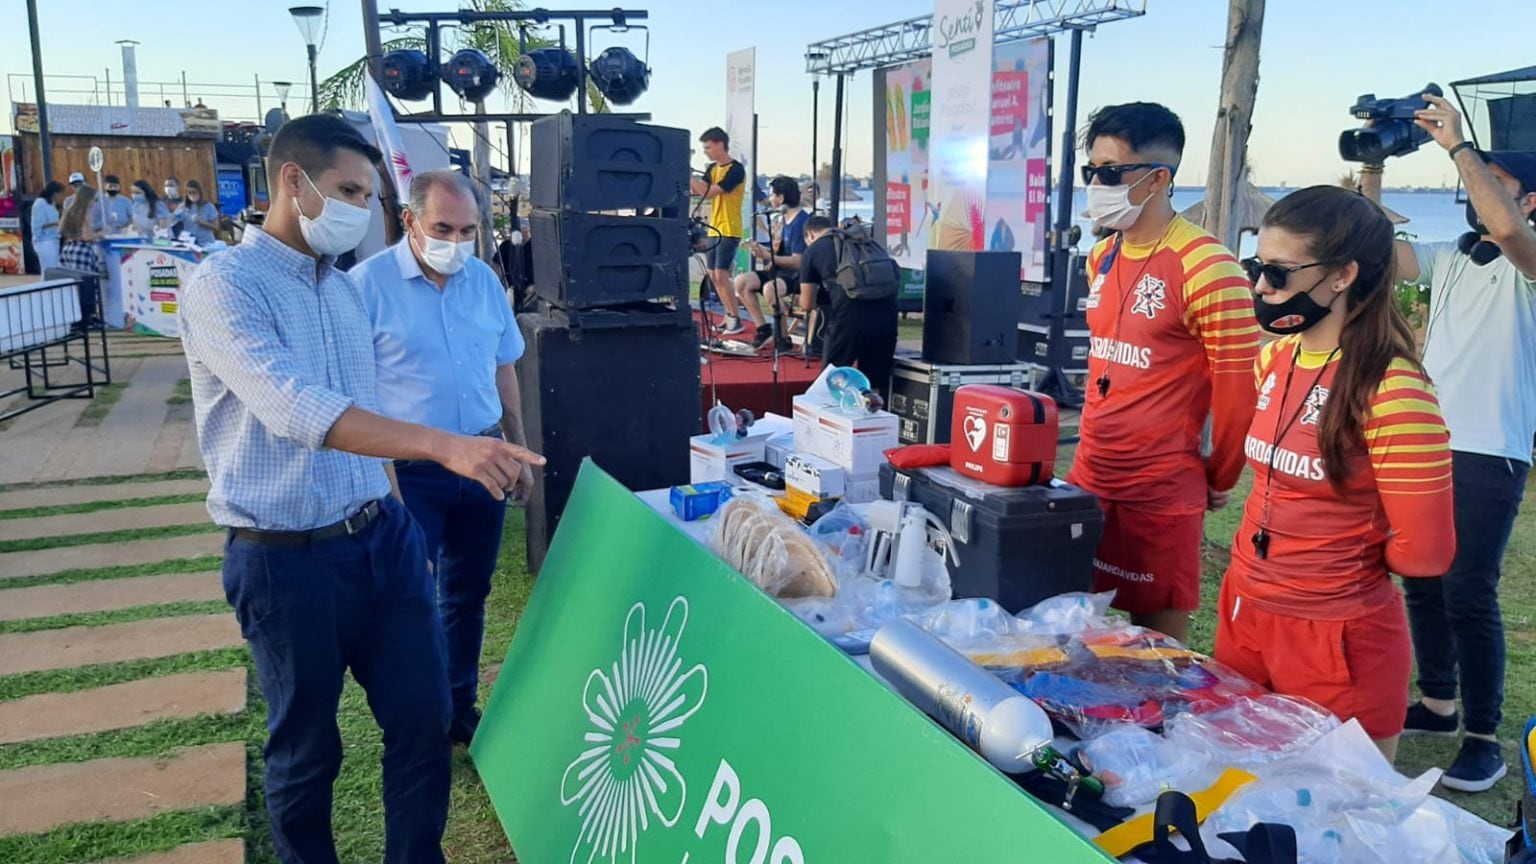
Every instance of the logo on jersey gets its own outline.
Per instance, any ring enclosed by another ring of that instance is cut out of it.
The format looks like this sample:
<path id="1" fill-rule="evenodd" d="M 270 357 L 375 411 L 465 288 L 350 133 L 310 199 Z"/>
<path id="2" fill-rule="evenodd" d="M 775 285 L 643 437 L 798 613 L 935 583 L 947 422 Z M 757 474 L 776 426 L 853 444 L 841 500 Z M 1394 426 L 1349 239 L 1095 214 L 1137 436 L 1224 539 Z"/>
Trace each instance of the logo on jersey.
<path id="1" fill-rule="evenodd" d="M 1101 289 L 1106 278 L 1106 274 L 1098 273 L 1090 284 L 1089 295 L 1086 300 L 1086 309 L 1092 309 L 1098 308 L 1100 301 L 1100 295 Z"/>
<path id="2" fill-rule="evenodd" d="M 1271 394 L 1277 382 L 1276 374 L 1272 371 L 1265 380 L 1261 388 L 1259 397 L 1257 401 L 1257 410 L 1262 411 L 1267 410 L 1271 401 Z"/>
<path id="3" fill-rule="evenodd" d="M 1329 393 L 1328 389 L 1319 385 L 1313 387 L 1303 405 L 1299 424 L 1304 426 L 1317 424 L 1322 410 L 1326 403 Z"/>
<path id="4" fill-rule="evenodd" d="M 1166 283 L 1146 273 L 1137 284 L 1134 290 L 1136 299 L 1131 309 L 1132 314 L 1140 314 L 1150 320 L 1154 320 L 1158 311 L 1166 308 Z"/>

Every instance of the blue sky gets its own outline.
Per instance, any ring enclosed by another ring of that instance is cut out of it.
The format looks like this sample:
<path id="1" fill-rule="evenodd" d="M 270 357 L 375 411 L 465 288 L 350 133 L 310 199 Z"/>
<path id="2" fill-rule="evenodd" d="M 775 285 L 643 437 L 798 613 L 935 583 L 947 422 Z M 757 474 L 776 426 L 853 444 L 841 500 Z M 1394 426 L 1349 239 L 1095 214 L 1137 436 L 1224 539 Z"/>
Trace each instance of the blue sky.
<path id="1" fill-rule="evenodd" d="M 1531 0 L 1483 0 L 1474 18 L 1457 15 L 1446 3 L 1421 0 L 1269 0 L 1260 70 L 1261 78 L 1250 155 L 1261 184 L 1331 182 L 1345 167 L 1335 152 L 1338 132 L 1354 124 L 1346 109 L 1362 91 L 1393 97 L 1423 86 L 1536 63 Z M 698 130 L 724 122 L 725 53 L 756 46 L 761 170 L 799 173 L 810 171 L 811 83 L 802 57 L 809 42 L 933 11 L 931 0 L 836 3 L 817 0 L 694 2 L 654 0 L 630 5 L 650 9 L 652 85 L 634 109 L 650 111 L 656 122 Z M 255 99 L 219 97 L 197 83 L 246 84 L 257 74 L 264 80 L 306 81 L 304 46 L 283 2 L 219 0 L 193 4 L 182 0 L 40 0 L 45 69 L 52 74 L 122 78 L 118 39 L 137 39 L 140 80 L 177 83 L 185 70 L 192 100 L 200 97 L 227 116 L 255 116 Z M 1226 0 L 1148 0 L 1147 16 L 1104 26 L 1085 40 L 1079 122 L 1097 105 L 1141 99 L 1163 102 L 1182 115 L 1189 138 L 1181 181 L 1198 184 L 1204 175 L 1218 93 Z M 360 56 L 364 46 L 356 0 L 334 0 L 319 61 L 321 77 Z M 871 170 L 871 76 L 866 71 L 849 82 L 848 170 L 862 174 Z M 5 0 L 0 9 L 13 26 L 0 67 L 15 98 L 31 91 L 23 0 Z M 1389 185 L 1439 185 L 1455 181 L 1444 154 L 1429 147 L 1388 167 Z M 830 159 L 832 86 L 822 85 L 822 160 Z M 454 9 L 452 2 L 381 0 L 380 7 L 426 11 Z M 1066 42 L 1058 41 L 1058 110 L 1064 109 Z M 144 104 L 158 104 L 159 87 L 145 87 Z M 643 35 L 617 37 L 640 53 Z M 165 93 L 180 105 L 179 82 Z M 471 136 L 460 131 L 456 143 L 468 148 Z M 271 89 L 265 87 L 265 108 L 273 104 Z M 87 101 L 58 95 L 49 101 Z"/>

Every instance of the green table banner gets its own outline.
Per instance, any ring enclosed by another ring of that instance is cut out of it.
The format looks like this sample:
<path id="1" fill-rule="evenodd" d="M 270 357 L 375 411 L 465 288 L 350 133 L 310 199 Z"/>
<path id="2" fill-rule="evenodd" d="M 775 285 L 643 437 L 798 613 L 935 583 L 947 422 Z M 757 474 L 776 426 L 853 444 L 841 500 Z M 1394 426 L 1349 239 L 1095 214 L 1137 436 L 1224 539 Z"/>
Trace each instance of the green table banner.
<path id="1" fill-rule="evenodd" d="M 521 863 L 660 862 L 664 864 L 827 864 L 1043 861 L 1059 864 L 1110 860 L 1048 810 L 589 461 L 582 471 L 496 684 L 470 752 Z"/>

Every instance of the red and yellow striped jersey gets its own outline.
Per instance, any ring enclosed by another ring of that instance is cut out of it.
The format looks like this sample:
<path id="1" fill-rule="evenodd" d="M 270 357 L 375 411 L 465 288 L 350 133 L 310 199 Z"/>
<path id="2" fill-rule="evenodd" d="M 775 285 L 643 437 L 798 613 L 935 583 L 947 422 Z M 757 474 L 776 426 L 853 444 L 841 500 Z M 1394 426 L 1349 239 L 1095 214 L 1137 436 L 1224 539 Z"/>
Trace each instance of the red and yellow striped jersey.
<path id="1" fill-rule="evenodd" d="M 1255 481 L 1233 544 L 1231 566 L 1226 576 L 1242 599 L 1274 613 L 1325 620 L 1350 619 L 1398 600 L 1388 572 L 1409 576 L 1439 576 L 1449 567 L 1455 548 L 1450 441 L 1433 388 L 1421 371 L 1407 360 L 1394 359 L 1372 399 L 1364 428 L 1364 440 L 1351 449 L 1343 494 L 1336 492 L 1326 479 L 1318 441 L 1319 422 L 1339 361 L 1300 350 L 1300 336 L 1289 336 L 1265 346 L 1255 366 L 1259 398 L 1245 447 Z M 1253 539 L 1262 526 L 1269 536 L 1267 557 L 1258 558 Z"/>
<path id="2" fill-rule="evenodd" d="M 1235 485 L 1243 466 L 1242 442 L 1255 404 L 1251 368 L 1259 348 L 1259 330 L 1253 314 L 1252 288 L 1232 254 L 1209 234 L 1182 217 L 1175 217 L 1160 241 L 1142 246 L 1121 243 L 1119 235 L 1096 244 L 1087 261 L 1090 286 L 1087 315 L 1091 345 L 1080 441 L 1069 480 L 1104 498 L 1173 515 L 1200 512 L 1205 508 L 1208 487 L 1226 491 Z M 1206 416 L 1213 415 L 1212 453 L 1203 463 L 1198 447 Z M 1108 379 L 1108 391 L 1102 394 L 1097 382 Z"/>

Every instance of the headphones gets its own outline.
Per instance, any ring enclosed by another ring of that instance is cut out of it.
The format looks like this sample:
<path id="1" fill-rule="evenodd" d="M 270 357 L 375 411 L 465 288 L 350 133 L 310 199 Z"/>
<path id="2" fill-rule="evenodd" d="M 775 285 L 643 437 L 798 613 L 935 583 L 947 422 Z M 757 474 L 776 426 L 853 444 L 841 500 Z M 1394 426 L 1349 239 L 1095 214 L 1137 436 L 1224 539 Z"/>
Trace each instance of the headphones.
<path id="1" fill-rule="evenodd" d="M 1469 256 L 1473 264 L 1480 266 L 1486 265 L 1498 259 L 1502 254 L 1502 250 L 1495 242 L 1482 240 L 1479 233 L 1472 231 L 1461 234 L 1457 241 L 1457 248 L 1463 254 Z"/>

